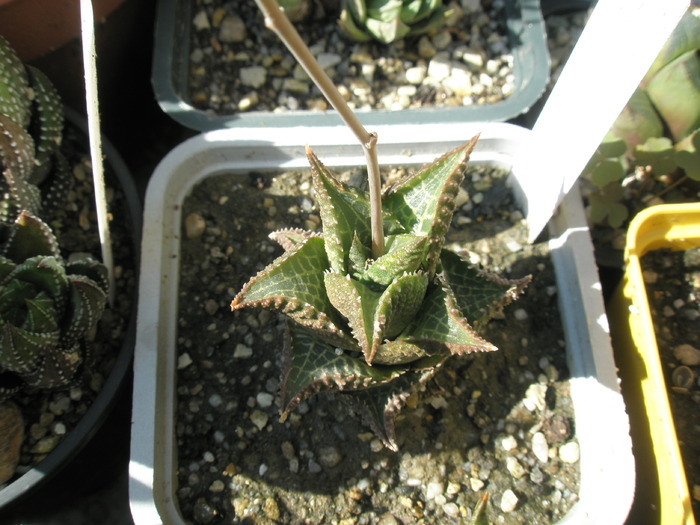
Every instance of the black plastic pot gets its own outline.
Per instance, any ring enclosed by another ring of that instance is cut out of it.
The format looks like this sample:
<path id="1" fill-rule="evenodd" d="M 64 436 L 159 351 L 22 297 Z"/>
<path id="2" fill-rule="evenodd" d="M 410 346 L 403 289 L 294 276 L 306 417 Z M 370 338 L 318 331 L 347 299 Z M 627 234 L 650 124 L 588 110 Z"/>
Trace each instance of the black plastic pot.
<path id="1" fill-rule="evenodd" d="M 110 373 L 106 378 L 102 388 L 80 421 L 47 457 L 27 472 L 0 490 L 0 522 L 4 521 L 2 516 L 12 511 L 41 489 L 45 488 L 48 482 L 60 472 L 70 466 L 73 461 L 90 442 L 112 412 L 120 397 L 130 384 L 136 321 L 136 298 L 134 296 L 132 312 L 123 342 Z M 118 184 L 125 197 L 129 217 L 123 218 L 128 222 L 133 233 L 134 269 L 138 270 L 138 254 L 142 221 L 142 207 L 139 195 L 129 170 L 116 149 L 108 141 L 103 140 L 103 151 L 108 165 L 117 180 L 111 181 Z M 87 125 L 84 118 L 73 110 L 65 109 L 65 118 L 87 136 Z M 115 455 L 117 451 L 101 452 L 106 461 L 97 467 L 94 463 L 87 466 L 92 470 L 100 471 L 104 474 L 104 467 L 109 461 L 109 457 Z M 57 494 L 62 490 L 55 490 Z"/>

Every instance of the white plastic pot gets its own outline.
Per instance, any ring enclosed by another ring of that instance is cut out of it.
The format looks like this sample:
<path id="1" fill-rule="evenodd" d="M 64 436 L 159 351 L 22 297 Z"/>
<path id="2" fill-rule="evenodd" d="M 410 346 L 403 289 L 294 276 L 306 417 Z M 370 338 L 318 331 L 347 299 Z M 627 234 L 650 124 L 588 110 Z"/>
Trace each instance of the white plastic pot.
<path id="1" fill-rule="evenodd" d="M 150 180 L 145 207 L 139 313 L 135 359 L 134 402 L 130 470 L 130 502 L 135 524 L 184 523 L 176 504 L 177 455 L 175 429 L 177 307 L 181 205 L 193 186 L 208 176 L 226 172 L 237 173 L 307 167 L 303 144 L 308 143 L 328 167 L 364 165 L 363 152 L 346 127 L 328 128 L 300 128 L 281 130 L 249 129 L 220 130 L 199 135 L 178 146 L 163 159 Z M 635 477 L 628 419 L 619 389 L 592 246 L 578 191 L 573 190 L 549 225 L 551 256 L 555 268 L 571 383 L 571 396 L 574 406 L 576 435 L 580 448 L 580 498 L 560 524 L 602 523 L 609 525 L 624 523 L 633 498 Z M 422 166 L 481 131 L 481 137 L 469 163 L 487 163 L 510 169 L 523 147 L 529 131 L 513 125 L 498 123 L 466 123 L 378 128 L 380 164 Z M 516 197 L 524 208 L 537 205 L 537 196 L 522 193 L 516 172 L 511 176 Z"/>

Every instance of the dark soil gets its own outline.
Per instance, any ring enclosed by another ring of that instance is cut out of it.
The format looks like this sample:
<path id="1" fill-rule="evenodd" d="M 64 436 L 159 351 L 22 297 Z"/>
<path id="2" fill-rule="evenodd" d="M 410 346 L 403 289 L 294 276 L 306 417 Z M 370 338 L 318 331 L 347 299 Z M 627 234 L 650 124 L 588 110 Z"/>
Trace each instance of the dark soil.
<path id="1" fill-rule="evenodd" d="M 489 168 L 470 171 L 464 186 L 469 199 L 454 220 L 446 245 L 490 270 L 515 279 L 531 273 L 534 279 L 522 297 L 483 329 L 483 336 L 501 349 L 497 352 L 450 359 L 423 391 L 411 398 L 397 420 L 399 453 L 386 450 L 338 394 L 311 397 L 284 423 L 278 423 L 279 360 L 284 333 L 284 321 L 266 311 L 229 311 L 228 304 L 244 282 L 282 252 L 267 236 L 279 227 L 318 227 L 318 209 L 310 198 L 308 174 L 298 172 L 269 176 L 254 174 L 213 176 L 197 186 L 185 201 L 183 216 L 190 225 L 204 220 L 205 230 L 189 234 L 182 226 L 177 389 L 178 501 L 184 517 L 192 523 L 459 523 L 466 521 L 483 491 L 490 493 L 487 515 L 491 523 L 546 523 L 559 521 L 577 499 L 579 471 L 577 458 L 563 461 L 557 453 L 563 444 L 576 445 L 562 328 L 559 321 L 556 286 L 546 243 L 527 244 L 524 222 L 504 184 L 502 172 Z M 535 456 L 532 445 L 534 433 L 545 440 L 544 458 Z"/>
<path id="2" fill-rule="evenodd" d="M 641 259 L 661 361 L 668 390 L 668 395 L 694 511 L 696 518 L 700 518 L 700 501 L 693 496 L 700 486 L 700 381 L 700 365 L 687 367 L 691 372 L 675 378 L 674 373 L 681 363 L 673 351 L 680 345 L 687 344 L 700 349 L 700 252 L 700 248 L 678 252 L 659 250 L 650 252 Z M 686 375 L 690 378 L 686 383 Z"/>

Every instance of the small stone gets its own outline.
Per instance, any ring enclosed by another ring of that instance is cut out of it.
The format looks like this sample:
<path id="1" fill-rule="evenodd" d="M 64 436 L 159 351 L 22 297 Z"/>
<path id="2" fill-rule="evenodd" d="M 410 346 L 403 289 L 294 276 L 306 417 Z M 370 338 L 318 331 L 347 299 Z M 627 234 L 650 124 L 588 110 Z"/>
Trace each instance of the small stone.
<path id="1" fill-rule="evenodd" d="M 578 461 L 580 456 L 580 451 L 578 443 L 572 441 L 562 445 L 559 449 L 559 457 L 563 462 L 568 463 L 574 463 Z"/>
<path id="2" fill-rule="evenodd" d="M 328 468 L 332 468 L 338 465 L 342 460 L 342 456 L 339 450 L 334 446 L 326 446 L 328 447 L 323 447 L 318 450 L 318 460 L 321 465 Z"/>
<path id="3" fill-rule="evenodd" d="M 265 499 L 263 506 L 263 512 L 266 518 L 275 522 L 278 522 L 280 519 L 280 510 L 278 504 L 274 498 L 269 497 Z"/>
<path id="4" fill-rule="evenodd" d="M 471 488 L 473 492 L 477 492 L 481 490 L 484 486 L 486 484 L 482 480 L 478 478 L 473 477 L 469 479 L 470 488 Z"/>
<path id="5" fill-rule="evenodd" d="M 700 485 L 696 484 L 692 486 L 692 496 L 695 501 L 700 501 Z"/>
<path id="6" fill-rule="evenodd" d="M 302 94 L 306 94 L 310 91 L 310 86 L 307 81 L 293 78 L 286 78 L 283 82 L 283 90 L 292 93 Z"/>
<path id="7" fill-rule="evenodd" d="M 433 45 L 428 37 L 424 36 L 419 39 L 418 45 L 418 53 L 420 57 L 426 58 L 430 58 L 434 57 L 437 51 Z"/>
<path id="8" fill-rule="evenodd" d="M 521 308 L 514 310 L 514 316 L 516 320 L 520 321 L 524 321 L 528 318 L 528 314 L 526 310 Z"/>
<path id="9" fill-rule="evenodd" d="M 460 514 L 459 506 L 453 502 L 445 503 L 442 508 L 446 515 L 451 518 L 459 518 Z"/>
<path id="10" fill-rule="evenodd" d="M 260 430 L 261 430 L 267 425 L 269 418 L 268 414 L 258 410 L 254 410 L 250 415 L 250 419 L 253 424 Z"/>
<path id="11" fill-rule="evenodd" d="M 546 405 L 545 399 L 547 386 L 539 383 L 536 383 L 529 386 L 525 393 L 525 397 L 523 400 L 523 404 L 529 411 L 533 412 L 537 410 L 541 411 L 545 409 Z"/>
<path id="12" fill-rule="evenodd" d="M 427 67 L 420 65 L 418 66 L 411 67 L 406 70 L 405 75 L 406 81 L 413 85 L 420 85 L 424 80 L 427 74 Z"/>
<path id="13" fill-rule="evenodd" d="M 31 449 L 31 453 L 39 455 L 47 454 L 53 450 L 61 439 L 60 436 L 53 435 L 47 436 L 38 441 Z"/>
<path id="14" fill-rule="evenodd" d="M 210 29 L 211 26 L 206 12 L 203 10 L 197 13 L 193 19 L 193 24 L 196 30 L 201 30 Z"/>
<path id="15" fill-rule="evenodd" d="M 549 447 L 545 435 L 541 432 L 537 432 L 533 435 L 531 445 L 532 451 L 536 458 L 542 463 L 547 463 L 549 456 Z"/>
<path id="16" fill-rule="evenodd" d="M 327 69 L 335 66 L 342 61 L 342 57 L 335 53 L 320 53 L 316 58 L 319 63 L 323 69 Z"/>
<path id="17" fill-rule="evenodd" d="M 262 408 L 266 408 L 270 407 L 273 403 L 274 399 L 273 395 L 267 392 L 261 392 L 257 394 L 256 399 L 257 404 Z"/>
<path id="18" fill-rule="evenodd" d="M 429 482 L 426 487 L 425 496 L 427 500 L 434 500 L 436 497 L 444 494 L 444 484 L 440 482 Z"/>
<path id="19" fill-rule="evenodd" d="M 282 454 L 285 459 L 289 461 L 290 460 L 295 459 L 295 452 L 293 444 L 288 441 L 286 441 L 281 444 L 281 448 Z"/>
<path id="20" fill-rule="evenodd" d="M 234 350 L 233 357 L 237 359 L 245 359 L 250 358 L 253 354 L 253 350 L 252 348 L 241 343 L 238 343 Z"/>
<path id="21" fill-rule="evenodd" d="M 222 19 L 220 24 L 218 38 L 222 43 L 236 43 L 245 41 L 247 34 L 245 23 L 238 15 L 229 15 Z"/>
<path id="22" fill-rule="evenodd" d="M 242 84 L 248 86 L 255 88 L 260 88 L 265 84 L 267 77 L 267 70 L 261 66 L 252 66 L 248 67 L 244 67 L 239 70 L 239 77 Z"/>
<path id="23" fill-rule="evenodd" d="M 194 520 L 198 523 L 205 525 L 212 522 L 212 520 L 216 517 L 217 513 L 215 509 L 207 502 L 205 498 L 198 498 L 194 504 L 193 513 Z"/>
<path id="24" fill-rule="evenodd" d="M 216 493 L 222 492 L 225 488 L 225 484 L 220 480 L 214 480 L 209 487 L 209 491 Z"/>
<path id="25" fill-rule="evenodd" d="M 696 348 L 689 344 L 683 344 L 676 346 L 673 350 L 674 357 L 682 364 L 688 366 L 696 366 L 700 365 L 700 351 Z"/>
<path id="26" fill-rule="evenodd" d="M 308 463 L 308 469 L 310 473 L 316 474 L 321 472 L 322 470 L 321 466 L 315 461 L 312 458 Z"/>
<path id="27" fill-rule="evenodd" d="M 429 61 L 427 74 L 430 79 L 434 81 L 441 81 L 449 77 L 451 72 L 451 64 L 449 59 L 449 55 L 445 52 L 439 52 Z"/>
<path id="28" fill-rule="evenodd" d="M 510 456 L 510 457 L 506 458 L 506 467 L 509 472 L 513 477 L 517 479 L 521 478 L 528 473 L 518 460 L 514 457 Z"/>
<path id="29" fill-rule="evenodd" d="M 518 498 L 512 490 L 508 489 L 503 493 L 500 504 L 501 511 L 508 513 L 514 511 L 517 506 Z"/>
<path id="30" fill-rule="evenodd" d="M 259 102 L 259 96 L 256 90 L 251 92 L 242 97 L 237 103 L 237 107 L 239 111 L 247 111 L 251 109 L 256 106 Z"/>
<path id="31" fill-rule="evenodd" d="M 501 441 L 501 445 L 506 452 L 510 451 L 516 448 L 517 446 L 517 441 L 515 437 L 513 436 L 505 436 Z"/>
<path id="32" fill-rule="evenodd" d="M 206 223 L 204 219 L 200 214 L 196 213 L 190 213 L 185 219 L 185 227 L 186 237 L 189 239 L 195 239 L 200 237 L 204 232 L 206 228 Z"/>
<path id="33" fill-rule="evenodd" d="M 193 361 L 188 353 L 182 353 L 178 358 L 177 368 L 180 370 L 184 369 L 191 365 Z"/>

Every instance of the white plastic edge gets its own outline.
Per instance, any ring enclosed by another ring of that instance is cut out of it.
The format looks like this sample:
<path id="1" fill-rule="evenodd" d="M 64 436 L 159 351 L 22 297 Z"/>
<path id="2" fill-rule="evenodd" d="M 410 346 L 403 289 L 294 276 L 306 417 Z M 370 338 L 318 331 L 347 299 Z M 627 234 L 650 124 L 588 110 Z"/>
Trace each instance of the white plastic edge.
<path id="1" fill-rule="evenodd" d="M 193 185 L 206 176 L 225 171 L 242 172 L 251 169 L 306 167 L 306 160 L 298 137 L 304 137 L 327 166 L 359 165 L 364 162 L 360 148 L 345 127 L 284 129 L 275 130 L 239 129 L 215 131 L 193 137 L 170 152 L 157 167 L 148 186 L 145 205 L 139 309 L 134 366 L 134 400 L 129 489 L 132 514 L 136 525 L 184 523 L 177 509 L 174 492 L 175 466 L 160 451 L 174 451 L 174 413 L 167 410 L 175 396 L 173 378 L 176 368 L 175 319 L 170 319 L 162 306 L 176 304 L 180 205 Z M 599 283 L 580 199 L 576 194 L 564 206 L 551 226 L 553 256 L 562 310 L 572 382 L 571 391 L 577 418 L 586 424 L 577 424 L 577 436 L 581 449 L 581 488 L 578 502 L 560 523 L 623 523 L 634 491 L 634 470 L 628 421 L 617 383 Z M 380 138 L 379 154 L 380 164 L 425 164 L 479 132 L 482 137 L 470 161 L 477 163 L 489 161 L 510 168 L 522 153 L 530 130 L 503 123 L 469 123 L 376 128 Z M 168 472 L 160 485 L 153 484 L 156 467 Z M 535 203 L 538 195 L 515 192 L 517 197 Z M 529 187 L 516 181 L 516 189 Z M 597 400 L 591 409 L 588 400 Z"/>

